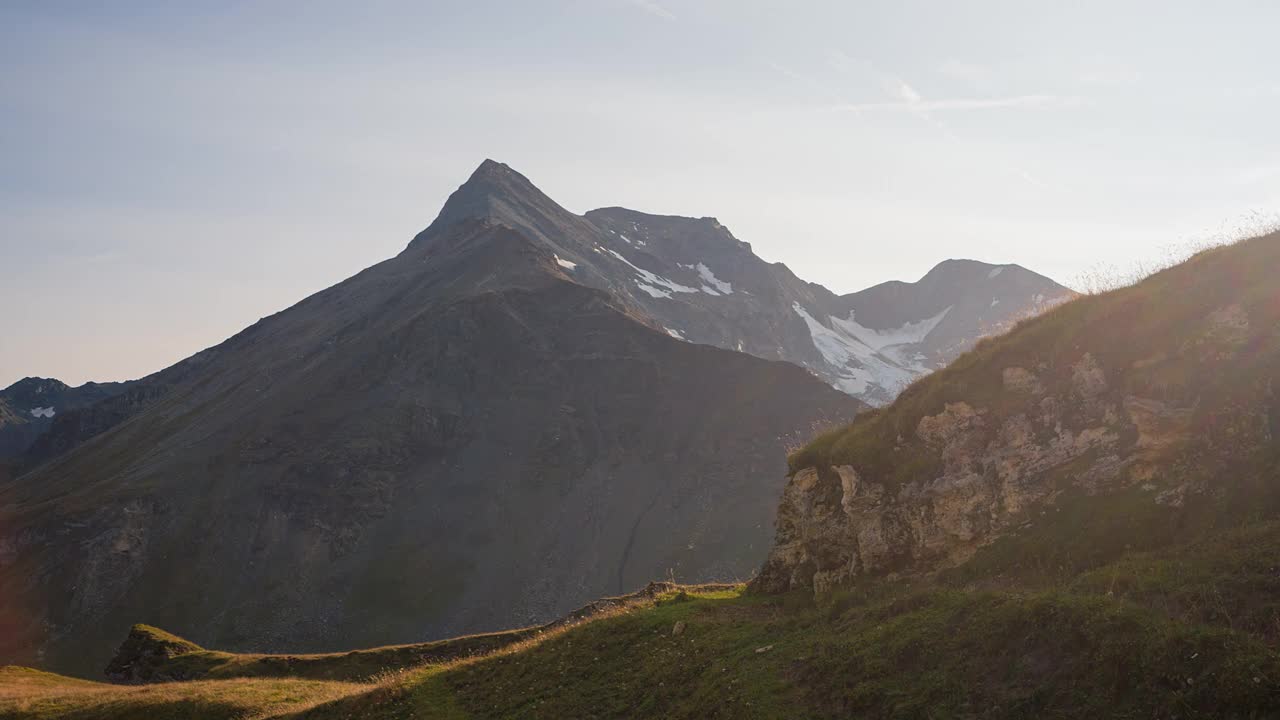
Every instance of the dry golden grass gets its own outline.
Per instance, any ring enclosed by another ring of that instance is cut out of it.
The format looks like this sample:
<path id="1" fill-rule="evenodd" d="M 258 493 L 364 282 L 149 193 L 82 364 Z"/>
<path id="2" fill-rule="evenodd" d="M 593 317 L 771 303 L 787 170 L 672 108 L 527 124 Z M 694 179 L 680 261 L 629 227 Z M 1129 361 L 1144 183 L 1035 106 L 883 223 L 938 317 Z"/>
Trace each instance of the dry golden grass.
<path id="1" fill-rule="evenodd" d="M 291 679 L 258 679 L 254 678 L 131 686 L 112 685 L 61 676 L 30 669 L 11 666 L 0 668 L 0 717 L 89 719 L 102 720 L 146 717 L 152 720 L 198 718 L 264 718 L 302 711 L 352 694 L 366 692 L 372 685 L 365 684 Z"/>
<path id="2" fill-rule="evenodd" d="M 430 717 L 455 717 L 446 698 L 430 692 L 432 679 L 487 658 L 519 654 L 591 622 L 623 616 L 677 595 L 676 590 L 651 597 L 624 597 L 602 601 L 581 617 L 566 619 L 534 631 L 528 637 L 483 654 L 385 671 L 364 681 L 315 680 L 298 677 L 237 677 L 140 685 L 116 685 L 73 678 L 16 666 L 0 667 L 0 718 L 92 720 L 170 720 L 234 718 L 240 720 L 305 717 L 362 717 L 371 711 L 417 699 L 431 706 Z M 235 655 L 202 650 L 197 652 L 233 658 L 221 671 L 231 672 L 238 667 L 256 673 L 265 655 Z M 682 586 L 680 592 L 699 597 L 737 596 L 742 586 L 726 591 L 720 586 Z M 295 657 L 299 658 L 340 660 L 345 657 L 363 669 L 364 661 L 358 653 Z M 394 646 L 363 651 L 370 654 L 411 646 Z M 160 630 L 148 628 L 178 641 L 185 642 Z"/>

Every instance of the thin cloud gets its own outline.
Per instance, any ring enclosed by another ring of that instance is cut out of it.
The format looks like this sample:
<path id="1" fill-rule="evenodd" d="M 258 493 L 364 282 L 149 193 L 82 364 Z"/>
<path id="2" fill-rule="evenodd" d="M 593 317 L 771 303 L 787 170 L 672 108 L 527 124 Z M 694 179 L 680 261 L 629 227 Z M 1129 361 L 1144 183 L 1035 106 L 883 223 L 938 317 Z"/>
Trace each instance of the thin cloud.
<path id="1" fill-rule="evenodd" d="M 926 100 L 904 82 L 898 95 L 902 100 L 896 101 L 849 103 L 841 108 L 862 111 L 906 111 L 919 112 L 979 110 L 1027 107 L 1045 107 L 1049 106 L 1066 107 L 1078 106 L 1081 102 L 1078 98 L 1065 97 L 1048 94 L 1035 94 L 990 98 L 960 98 L 933 100 Z"/>
<path id="2" fill-rule="evenodd" d="M 900 76 L 880 69 L 865 60 L 853 58 L 838 49 L 827 50 L 828 64 L 843 73 L 872 78 L 892 100 L 875 102 L 845 103 L 838 105 L 839 109 L 858 113 L 882 111 L 894 112 L 905 111 L 933 127 L 953 142 L 961 141 L 950 126 L 935 116 L 935 112 L 1000 109 L 1045 106 L 1067 106 L 1081 104 L 1079 98 L 1066 98 L 1049 94 L 1031 94 L 1003 97 L 981 98 L 960 98 L 929 100 Z M 1041 190 L 1050 189 L 1049 185 L 1022 167 L 1014 165 L 1008 169 L 1026 183 Z M 957 64 L 950 69 L 957 70 Z"/>
<path id="3" fill-rule="evenodd" d="M 1080 99 L 1040 93 L 1000 97 L 978 98 L 959 98 L 928 100 L 902 77 L 878 68 L 868 61 L 852 57 L 837 49 L 827 50 L 827 61 L 833 68 L 847 74 L 860 75 L 873 81 L 880 86 L 884 93 L 896 99 L 889 101 L 847 103 L 843 108 L 851 110 L 928 112 L 956 110 L 978 110 L 1056 105 L 1061 106 L 1079 105 Z"/>
<path id="4" fill-rule="evenodd" d="M 652 0 L 624 0 L 624 2 L 649 14 L 667 21 L 676 21 L 676 15 L 666 8 Z"/>

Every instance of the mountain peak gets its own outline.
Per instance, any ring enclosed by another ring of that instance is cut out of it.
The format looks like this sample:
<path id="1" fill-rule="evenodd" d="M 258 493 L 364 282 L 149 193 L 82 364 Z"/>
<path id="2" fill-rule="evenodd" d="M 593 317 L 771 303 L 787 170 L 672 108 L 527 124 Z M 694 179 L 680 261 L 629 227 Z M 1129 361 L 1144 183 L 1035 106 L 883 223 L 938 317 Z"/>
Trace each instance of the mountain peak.
<path id="1" fill-rule="evenodd" d="M 506 164 L 492 159 L 485 159 L 477 167 L 466 182 L 460 189 L 467 188 L 473 188 L 479 186 L 484 187 L 486 183 L 490 186 L 505 184 L 519 184 L 533 189 L 532 184 L 522 175 Z"/>
<path id="2" fill-rule="evenodd" d="M 418 234 L 410 244 L 410 248 L 428 245 L 430 239 L 446 228 L 469 219 L 488 220 L 530 233 L 536 237 L 545 236 L 543 230 L 551 223 L 574 219 L 573 215 L 553 201 L 523 175 L 504 163 L 486 158 L 470 176 L 448 199 L 437 217 L 426 230 Z"/>
<path id="3" fill-rule="evenodd" d="M 656 239 L 666 238 L 670 242 L 698 249 L 744 251 L 751 252 L 751 244 L 738 240 L 717 218 L 708 216 L 698 217 L 653 214 L 617 206 L 611 206 L 588 211 L 584 216 L 599 227 L 616 232 L 627 232 L 626 227 L 637 229 L 643 226 L 656 234 Z"/>
<path id="4" fill-rule="evenodd" d="M 547 199 L 527 178 L 504 163 L 486 158 L 472 173 L 467 180 L 449 197 L 436 221 L 446 219 L 451 223 L 470 218 L 489 219 L 496 213 L 498 204 L 518 201 L 523 198 Z"/>
<path id="5" fill-rule="evenodd" d="M 924 278 L 951 277 L 969 278 L 984 275 L 994 278 L 1007 271 L 1015 274 L 1040 276 L 1020 265 L 1013 263 L 990 263 L 983 261 L 961 258 L 950 258 L 940 262 L 928 271 Z"/>
<path id="6" fill-rule="evenodd" d="M 41 395 L 39 394 L 62 392 L 72 388 L 56 378 L 25 377 L 0 391 L 0 395 L 12 396 Z"/>
<path id="7" fill-rule="evenodd" d="M 1012 267 L 1007 264 L 995 264 L 967 258 L 949 258 L 937 263 L 927 274 L 942 273 L 949 273 L 987 271 L 997 267 Z"/>

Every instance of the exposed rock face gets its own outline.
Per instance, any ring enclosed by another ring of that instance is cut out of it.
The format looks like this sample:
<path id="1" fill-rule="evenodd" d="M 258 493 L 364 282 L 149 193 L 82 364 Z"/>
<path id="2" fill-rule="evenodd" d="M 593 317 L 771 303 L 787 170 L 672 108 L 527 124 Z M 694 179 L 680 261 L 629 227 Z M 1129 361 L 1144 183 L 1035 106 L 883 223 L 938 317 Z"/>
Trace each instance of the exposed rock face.
<path id="1" fill-rule="evenodd" d="M 174 668 L 170 661 L 177 657 L 202 650 L 198 645 L 141 624 L 133 627 L 106 668 L 105 675 L 111 682 L 123 684 L 141 684 L 191 680 L 197 676 L 181 668 Z"/>
<path id="2" fill-rule="evenodd" d="M 1009 367 L 1002 370 L 1002 379 L 1004 387 L 1008 391 L 1038 395 L 1044 392 L 1043 386 L 1031 372 L 1021 367 Z"/>
<path id="3" fill-rule="evenodd" d="M 1117 414 L 1114 403 L 1081 404 L 1076 397 L 1074 407 L 1085 411 L 1070 417 L 1065 409 L 1073 406 L 1073 399 L 1049 396 L 1052 401 L 1000 419 L 984 408 L 949 402 L 939 414 L 922 417 L 915 432 L 915 445 L 941 459 L 941 472 L 892 488 L 860 476 L 854 465 L 803 469 L 790 479 L 777 518 L 777 545 L 758 582 L 760 587 L 774 591 L 802 585 L 822 592 L 861 574 L 877 574 L 905 568 L 933 568 L 953 565 L 969 558 L 977 547 L 1024 521 L 1030 510 L 1051 498 L 1066 481 L 1094 493 L 1132 480 L 1127 470 L 1154 450 L 1174 448 L 1189 437 L 1188 411 L 1168 411 L 1158 402 L 1136 397 L 1120 398 L 1129 415 Z M 1084 361 L 1085 372 L 1076 374 L 1083 397 L 1095 400 L 1104 374 L 1094 361 Z M 1016 384 L 1018 393 L 1029 384 Z"/>
<path id="4" fill-rule="evenodd" d="M 1183 268 L 1111 297 L 1089 298 L 1060 309 L 999 340 L 974 363 L 963 363 L 923 382 L 916 397 L 942 396 L 929 405 L 905 396 L 877 416 L 856 420 L 848 435 L 881 438 L 869 450 L 797 467 L 784 492 L 776 521 L 776 545 L 754 586 L 774 592 L 802 586 L 822 593 L 862 575 L 930 571 L 964 562 L 981 546 L 1030 522 L 1065 491 L 1101 494 L 1137 485 L 1150 493 L 1151 502 L 1176 506 L 1214 490 L 1214 483 L 1240 482 L 1259 457 L 1273 452 L 1279 407 L 1272 391 L 1272 379 L 1280 367 L 1280 307 L 1273 290 L 1255 294 L 1280 273 L 1280 236 L 1269 236 L 1197 260 L 1198 273 Z M 1160 334 L 1133 336 L 1130 326 L 1160 327 Z M 894 437 L 888 428 L 914 424 L 914 430 Z M 1048 355 L 1048 338 L 1069 351 Z M 1240 266 L 1248 264 L 1254 283 L 1243 282 Z M 1161 297 L 1179 295 L 1176 312 Z"/>

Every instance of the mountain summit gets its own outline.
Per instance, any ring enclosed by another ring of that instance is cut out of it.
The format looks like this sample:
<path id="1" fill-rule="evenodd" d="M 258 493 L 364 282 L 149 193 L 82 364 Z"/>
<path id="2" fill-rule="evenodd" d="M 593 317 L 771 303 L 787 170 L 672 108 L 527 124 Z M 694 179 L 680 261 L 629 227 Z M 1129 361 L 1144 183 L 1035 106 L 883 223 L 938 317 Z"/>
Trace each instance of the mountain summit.
<path id="1" fill-rule="evenodd" d="M 449 198 L 433 223 L 412 241 L 410 248 L 427 244 L 433 236 L 466 219 L 489 221 L 517 229 L 542 242 L 555 242 L 552 238 L 560 235 L 564 225 L 572 225 L 575 217 L 544 194 L 525 177 L 505 164 L 486 159 Z"/>
<path id="2" fill-rule="evenodd" d="M 992 265 L 970 260 L 947 260 L 916 283 L 890 282 L 842 297 L 797 277 L 782 263 L 766 263 L 716 219 L 654 215 L 618 207 L 596 209 L 579 217 L 555 203 L 522 175 L 504 164 L 487 159 L 447 201 L 438 219 L 414 239 L 410 249 L 426 247 L 444 229 L 466 218 L 506 225 L 539 242 L 573 281 L 606 291 L 646 323 L 677 338 L 801 365 L 833 386 L 870 404 L 886 404 L 913 380 L 948 363 L 982 337 L 1007 330 L 1017 320 L 1033 315 L 1074 295 L 1068 288 L 1016 265 Z"/>

